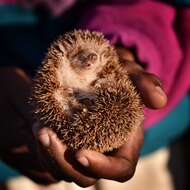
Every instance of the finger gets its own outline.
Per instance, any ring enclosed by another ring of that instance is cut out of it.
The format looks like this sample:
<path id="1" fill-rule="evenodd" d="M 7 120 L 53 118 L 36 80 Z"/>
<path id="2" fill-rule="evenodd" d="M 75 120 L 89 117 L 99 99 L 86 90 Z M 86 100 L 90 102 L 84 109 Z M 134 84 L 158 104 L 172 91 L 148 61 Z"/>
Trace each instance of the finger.
<path id="1" fill-rule="evenodd" d="M 165 106 L 167 102 L 167 97 L 163 89 L 162 83 L 161 82 L 158 77 L 157 77 L 153 74 L 145 72 L 142 67 L 138 64 L 134 63 L 136 62 L 123 61 L 123 65 L 124 67 L 127 71 L 129 76 L 133 83 L 136 87 L 143 101 L 146 106 L 153 109 L 157 109 L 161 108 Z"/>
<path id="2" fill-rule="evenodd" d="M 162 88 L 161 82 L 159 80 L 155 75 L 148 73 L 144 72 L 140 72 L 137 76 L 137 74 L 131 74 L 130 77 L 133 82 L 135 85 L 145 105 L 150 108 L 154 109 L 158 109 L 162 108 L 166 105 L 167 101 L 167 97 L 163 89 Z"/>
<path id="3" fill-rule="evenodd" d="M 30 111 L 28 101 L 29 93 L 30 95 L 31 80 L 26 74 L 24 71 L 18 68 L 12 67 L 7 67 L 9 68 L 4 68 L 0 70 L 0 79 L 1 87 L 2 87 L 4 91 L 6 96 L 14 107 L 17 112 L 27 121 L 30 121 L 31 117 L 29 113 L 30 113 Z"/>
<path id="4" fill-rule="evenodd" d="M 42 149 L 41 148 L 43 154 L 42 156 L 50 170 L 50 171 L 55 179 L 59 180 L 63 180 L 72 181 L 79 185 L 83 187 L 87 187 L 94 184 L 96 181 L 96 179 L 91 177 L 86 176 L 80 172 L 76 169 L 77 164 L 75 160 L 72 158 L 74 158 L 72 154 L 68 154 L 67 147 L 60 142 L 62 141 L 59 140 L 54 132 L 46 128 L 44 128 L 39 130 L 38 135 L 38 139 L 41 145 Z"/>
<path id="5" fill-rule="evenodd" d="M 139 153 L 141 146 L 143 142 L 143 127 L 137 127 L 129 136 L 128 142 L 112 154 L 113 155 L 107 156 L 106 155 L 93 151 L 85 150 L 81 151 L 76 154 L 76 158 L 78 161 L 87 171 L 100 178 L 115 180 L 122 182 L 129 180 L 133 175 L 134 174 L 139 155 Z"/>
<path id="6" fill-rule="evenodd" d="M 106 156 L 103 154 L 93 151 L 88 151 L 86 150 L 81 153 L 84 155 L 79 157 L 81 158 L 77 158 L 80 163 L 87 168 L 88 168 L 88 171 L 91 172 L 94 176 L 98 176 L 99 178 L 103 178 L 112 180 L 116 180 L 119 178 L 124 178 L 124 176 L 126 181 L 132 177 L 135 170 L 135 164 L 134 164 L 124 157 L 125 158 L 120 157 Z"/>

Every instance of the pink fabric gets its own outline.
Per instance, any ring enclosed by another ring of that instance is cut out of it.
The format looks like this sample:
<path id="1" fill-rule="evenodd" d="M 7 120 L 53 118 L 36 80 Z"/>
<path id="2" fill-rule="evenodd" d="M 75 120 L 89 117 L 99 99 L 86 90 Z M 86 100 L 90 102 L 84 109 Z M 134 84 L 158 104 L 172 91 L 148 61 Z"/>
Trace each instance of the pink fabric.
<path id="1" fill-rule="evenodd" d="M 125 47 L 136 47 L 138 56 L 142 62 L 147 63 L 147 70 L 159 76 L 163 82 L 168 98 L 168 104 L 164 109 L 158 110 L 154 110 L 146 109 L 145 129 L 154 124 L 164 117 L 181 99 L 187 92 L 190 86 L 190 15 L 190 11 L 188 10 L 182 14 L 181 29 L 181 36 L 184 42 L 182 49 L 181 47 L 173 25 L 176 17 L 176 12 L 174 8 L 168 5 L 154 1 L 140 1 L 140 2 L 131 4 L 119 4 L 111 5 L 107 4 L 103 5 L 98 5 L 89 9 L 81 23 L 82 27 L 103 32 L 111 39 L 113 43 L 120 41 Z"/>

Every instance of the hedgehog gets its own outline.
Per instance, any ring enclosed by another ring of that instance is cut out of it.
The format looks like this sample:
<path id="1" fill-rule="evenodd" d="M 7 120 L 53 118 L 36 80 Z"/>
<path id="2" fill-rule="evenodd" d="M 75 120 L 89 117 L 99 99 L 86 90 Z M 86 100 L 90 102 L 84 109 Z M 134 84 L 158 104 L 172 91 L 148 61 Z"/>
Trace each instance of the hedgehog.
<path id="1" fill-rule="evenodd" d="M 42 126 L 51 128 L 55 132 L 62 143 L 66 145 L 71 150 L 75 151 L 83 149 L 93 150 L 103 153 L 110 152 L 126 143 L 131 131 L 134 127 L 138 127 L 143 120 L 144 116 L 143 111 L 143 104 L 137 91 L 129 78 L 127 71 L 119 60 L 116 50 L 104 36 L 102 33 L 93 31 L 74 30 L 59 37 L 50 47 L 47 54 L 44 59 L 41 68 L 38 70 L 34 79 L 31 98 L 35 117 Z"/>

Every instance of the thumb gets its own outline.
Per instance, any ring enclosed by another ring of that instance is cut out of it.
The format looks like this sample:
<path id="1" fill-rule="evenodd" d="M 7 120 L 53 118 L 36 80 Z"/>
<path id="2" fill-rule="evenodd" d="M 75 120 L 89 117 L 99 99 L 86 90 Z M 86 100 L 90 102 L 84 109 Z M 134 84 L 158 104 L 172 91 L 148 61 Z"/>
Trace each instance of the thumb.
<path id="1" fill-rule="evenodd" d="M 41 143 L 39 144 L 41 144 L 45 147 L 49 147 L 50 145 L 50 140 L 48 132 L 48 129 L 44 127 L 43 129 L 38 122 L 35 122 L 33 125 L 32 129 L 35 139 Z"/>

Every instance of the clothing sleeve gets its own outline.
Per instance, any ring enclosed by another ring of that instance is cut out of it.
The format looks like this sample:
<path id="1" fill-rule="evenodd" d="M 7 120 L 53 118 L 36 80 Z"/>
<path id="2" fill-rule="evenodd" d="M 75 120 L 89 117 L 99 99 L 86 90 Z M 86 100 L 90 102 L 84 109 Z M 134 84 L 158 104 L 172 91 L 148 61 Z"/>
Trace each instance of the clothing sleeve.
<path id="1" fill-rule="evenodd" d="M 187 88 L 182 88 L 183 84 L 178 85 L 179 92 L 174 92 L 173 90 L 178 76 L 178 72 L 182 59 L 183 55 L 174 27 L 174 23 L 176 16 L 176 11 L 174 7 L 155 1 L 136 1 L 136 3 L 124 3 L 124 1 L 120 1 L 117 4 L 115 0 L 114 3 L 97 4 L 88 9 L 88 10 L 83 17 L 80 24 L 80 28 L 99 31 L 103 32 L 111 41 L 114 44 L 119 42 L 125 47 L 135 47 L 139 60 L 145 64 L 148 71 L 157 75 L 163 82 L 164 88 L 169 98 L 168 104 L 164 109 L 155 111 L 150 110 L 146 110 L 146 114 L 145 127 L 149 127 L 164 117 L 181 99 L 187 91 Z"/>

